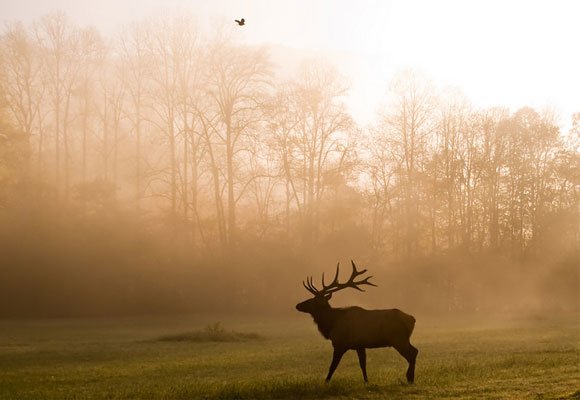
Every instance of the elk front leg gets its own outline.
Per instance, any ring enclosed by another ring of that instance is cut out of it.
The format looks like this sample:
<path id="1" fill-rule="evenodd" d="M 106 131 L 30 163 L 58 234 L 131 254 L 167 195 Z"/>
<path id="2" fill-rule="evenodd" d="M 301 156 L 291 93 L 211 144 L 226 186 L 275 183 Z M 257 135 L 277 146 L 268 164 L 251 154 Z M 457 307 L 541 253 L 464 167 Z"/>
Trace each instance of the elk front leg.
<path id="1" fill-rule="evenodd" d="M 368 383 L 368 381 L 366 369 L 366 353 L 365 348 L 359 348 L 361 349 L 357 349 L 357 352 L 359 360 L 359 365 L 360 365 L 365 383 Z"/>
<path id="2" fill-rule="evenodd" d="M 345 352 L 345 350 L 336 348 L 334 348 L 333 357 L 329 370 L 328 374 L 325 381 L 328 383 L 330 380 L 340 361 Z"/>

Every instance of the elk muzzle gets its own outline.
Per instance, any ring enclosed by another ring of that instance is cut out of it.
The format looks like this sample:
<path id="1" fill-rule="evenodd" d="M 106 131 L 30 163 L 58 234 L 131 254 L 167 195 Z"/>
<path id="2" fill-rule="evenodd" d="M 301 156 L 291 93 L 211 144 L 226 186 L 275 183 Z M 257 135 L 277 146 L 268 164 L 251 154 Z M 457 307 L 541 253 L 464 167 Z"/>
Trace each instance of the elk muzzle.
<path id="1" fill-rule="evenodd" d="M 306 303 L 308 302 L 306 301 L 302 301 L 304 302 L 301 302 L 296 305 L 296 309 L 301 312 L 308 312 L 307 310 L 308 308 Z"/>

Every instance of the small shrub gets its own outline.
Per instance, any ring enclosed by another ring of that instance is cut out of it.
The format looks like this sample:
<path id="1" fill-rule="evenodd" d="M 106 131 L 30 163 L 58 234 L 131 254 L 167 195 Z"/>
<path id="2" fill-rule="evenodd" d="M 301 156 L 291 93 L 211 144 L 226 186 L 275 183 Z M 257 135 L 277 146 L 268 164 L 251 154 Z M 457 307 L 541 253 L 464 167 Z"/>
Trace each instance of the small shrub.
<path id="1" fill-rule="evenodd" d="M 215 322 L 215 323 L 207 325 L 204 329 L 197 331 L 175 334 L 159 336 L 155 341 L 170 342 L 235 342 L 259 340 L 263 340 L 265 338 L 261 335 L 256 333 L 238 332 L 232 330 L 228 332 L 220 322 Z"/>
<path id="2" fill-rule="evenodd" d="M 206 332 L 214 334 L 223 334 L 225 331 L 224 327 L 222 325 L 219 321 L 212 324 L 208 324 L 205 329 Z"/>

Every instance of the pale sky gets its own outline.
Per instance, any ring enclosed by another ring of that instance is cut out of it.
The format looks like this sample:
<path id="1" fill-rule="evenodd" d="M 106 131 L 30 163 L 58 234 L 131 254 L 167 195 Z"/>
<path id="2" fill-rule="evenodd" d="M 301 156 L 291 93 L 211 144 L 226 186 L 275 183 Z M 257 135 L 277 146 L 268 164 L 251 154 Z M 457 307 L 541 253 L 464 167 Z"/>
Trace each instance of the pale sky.
<path id="1" fill-rule="evenodd" d="M 0 0 L 0 20 L 30 22 L 47 13 L 59 9 L 65 11 L 75 23 L 95 25 L 105 34 L 111 34 L 121 25 L 163 12 L 188 11 L 196 15 L 202 24 L 231 24 L 232 35 L 243 43 L 277 45 L 310 55 L 330 56 L 351 82 L 350 108 L 356 119 L 363 124 L 372 121 L 380 104 L 384 101 L 389 80 L 397 69 L 407 67 L 419 68 L 441 86 L 458 86 L 477 107 L 501 105 L 516 109 L 526 104 L 538 108 L 553 107 L 561 114 L 561 126 L 567 127 L 572 113 L 580 110 L 580 1 L 454 0 L 421 1 L 339 0 L 121 0 Z M 232 20 L 243 16 L 248 24 L 240 29 Z"/>

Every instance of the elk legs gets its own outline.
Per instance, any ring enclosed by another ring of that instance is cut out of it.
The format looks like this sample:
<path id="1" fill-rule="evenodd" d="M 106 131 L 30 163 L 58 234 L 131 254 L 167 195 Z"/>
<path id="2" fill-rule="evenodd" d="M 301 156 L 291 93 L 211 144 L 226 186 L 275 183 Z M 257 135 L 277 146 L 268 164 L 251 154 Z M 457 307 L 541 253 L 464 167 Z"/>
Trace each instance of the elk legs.
<path id="1" fill-rule="evenodd" d="M 365 383 L 368 383 L 368 381 L 366 369 L 366 353 L 365 348 L 360 348 L 356 350 L 358 355 L 359 361 L 359 365 L 360 365 Z"/>
<path id="2" fill-rule="evenodd" d="M 333 357 L 326 380 L 326 383 L 330 381 L 333 374 L 338 366 L 340 362 L 342 357 L 346 351 L 342 349 L 335 348 L 333 353 Z M 356 349 L 358 356 L 359 360 L 359 364 L 362 371 L 365 383 L 369 382 L 368 381 L 367 373 L 366 368 L 366 353 L 365 348 Z"/>
<path id="3" fill-rule="evenodd" d="M 408 344 L 395 346 L 393 347 L 408 361 L 409 365 L 406 374 L 407 381 L 410 383 L 414 383 L 414 377 L 416 358 L 418 353 L 418 349 L 417 349 L 409 343 Z"/>
<path id="4" fill-rule="evenodd" d="M 341 359 L 345 352 L 345 350 L 335 348 L 333 353 L 333 357 L 329 370 L 328 374 L 326 378 L 326 382 L 329 382 Z"/>

